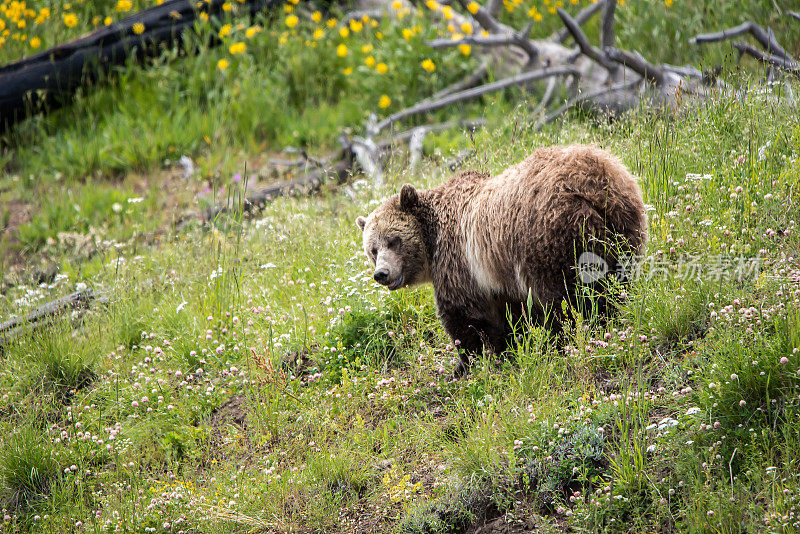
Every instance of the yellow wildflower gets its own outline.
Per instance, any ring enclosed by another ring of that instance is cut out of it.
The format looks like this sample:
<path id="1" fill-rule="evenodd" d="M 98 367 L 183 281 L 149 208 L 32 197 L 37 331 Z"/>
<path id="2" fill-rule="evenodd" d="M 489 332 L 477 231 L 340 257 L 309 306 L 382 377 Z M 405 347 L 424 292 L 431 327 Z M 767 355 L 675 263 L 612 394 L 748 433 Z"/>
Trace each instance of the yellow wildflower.
<path id="1" fill-rule="evenodd" d="M 370 53 L 373 49 L 373 45 L 371 44 L 364 44 L 361 49 L 362 53 Z"/>
<path id="2" fill-rule="evenodd" d="M 341 29 L 340 27 L 339 33 L 342 38 L 346 38 L 348 37 L 350 32 L 348 28 L 346 27 L 342 27 Z"/>
<path id="3" fill-rule="evenodd" d="M 422 68 L 428 72 L 432 72 L 435 70 L 435 66 L 434 62 L 430 59 L 424 59 L 421 64 Z"/>
<path id="4" fill-rule="evenodd" d="M 468 44 L 463 43 L 458 46 L 459 51 L 465 56 L 469 56 L 471 52 L 471 46 Z"/>
<path id="5" fill-rule="evenodd" d="M 391 99 L 385 94 L 383 94 L 380 98 L 378 104 L 379 108 L 385 109 L 391 105 Z"/>
<path id="6" fill-rule="evenodd" d="M 37 49 L 41 46 L 41 41 L 39 37 L 33 37 L 29 42 L 30 46 L 35 49 Z"/>
<path id="7" fill-rule="evenodd" d="M 135 23 L 132 28 L 134 34 L 140 35 L 145 31 L 145 27 L 143 23 Z"/>
<path id="8" fill-rule="evenodd" d="M 326 25 L 330 28 L 332 28 L 336 26 L 337 22 L 338 21 L 334 18 L 333 18 L 326 20 Z"/>
<path id="9" fill-rule="evenodd" d="M 231 2 L 224 2 L 222 6 L 223 11 L 228 12 L 230 12 L 232 9 L 232 5 L 229 3 Z"/>
<path id="10" fill-rule="evenodd" d="M 402 6 L 403 5 L 401 0 L 394 0 L 391 5 L 392 8 L 396 10 L 399 10 Z"/>
<path id="11" fill-rule="evenodd" d="M 230 24 L 227 24 L 222 26 L 218 34 L 220 38 L 223 38 L 227 36 L 231 33 L 232 27 Z"/>
<path id="12" fill-rule="evenodd" d="M 473 27 L 471 23 L 467 22 L 463 22 L 461 25 L 461 29 L 463 33 L 469 35 L 473 33 Z"/>
<path id="13" fill-rule="evenodd" d="M 671 7 L 673 4 L 673 0 L 665 0 L 665 4 L 667 7 Z"/>
<path id="14" fill-rule="evenodd" d="M 77 25 L 78 21 L 77 16 L 73 13 L 67 13 L 63 15 L 63 20 L 66 27 L 71 28 Z"/>
<path id="15" fill-rule="evenodd" d="M 453 8 L 451 6 L 447 5 L 442 7 L 442 13 L 445 19 L 447 20 L 451 20 L 454 16 Z"/>
<path id="16" fill-rule="evenodd" d="M 312 20 L 316 23 L 319 23 L 322 19 L 322 15 L 320 11 L 314 11 L 311 16 Z"/>
<path id="17" fill-rule="evenodd" d="M 451 37 L 452 40 L 456 41 L 460 40 L 464 38 L 464 35 L 460 33 L 454 33 Z"/>
<path id="18" fill-rule="evenodd" d="M 343 68 L 343 73 L 348 76 L 353 73 L 353 69 L 352 67 L 348 67 L 344 69 Z"/>
<path id="19" fill-rule="evenodd" d="M 233 43 L 229 48 L 229 51 L 232 55 L 244 53 L 246 50 L 246 44 L 243 42 L 235 42 L 237 43 Z"/>
<path id="20" fill-rule="evenodd" d="M 110 16 L 106 16 L 103 22 L 103 24 L 107 26 L 111 24 L 113 20 L 112 19 Z"/>
<path id="21" fill-rule="evenodd" d="M 223 58 L 224 59 L 220 59 L 217 63 L 217 68 L 220 70 L 224 70 L 228 68 L 229 66 L 229 62 L 228 60 Z"/>
<path id="22" fill-rule="evenodd" d="M 430 10 L 434 11 L 438 11 L 440 7 L 440 4 L 435 0 L 427 0 L 425 4 Z"/>
<path id="23" fill-rule="evenodd" d="M 470 13 L 474 15 L 478 13 L 480 6 L 477 2 L 473 1 L 474 2 L 470 2 L 467 6 L 467 9 Z"/>
<path id="24" fill-rule="evenodd" d="M 118 1 L 115 8 L 117 12 L 125 12 L 130 11 L 133 6 L 133 4 L 131 0 L 118 0 Z"/>
<path id="25" fill-rule="evenodd" d="M 369 67 L 373 67 L 376 63 L 376 61 L 374 57 L 370 55 L 366 58 L 365 59 L 365 64 Z"/>
<path id="26" fill-rule="evenodd" d="M 378 63 L 375 67 L 376 71 L 380 74 L 384 74 L 388 71 L 388 67 L 385 63 L 381 62 L 382 63 Z"/>
<path id="27" fill-rule="evenodd" d="M 261 27 L 259 26 L 251 26 L 246 30 L 245 34 L 247 38 L 251 38 L 261 31 Z"/>
<path id="28" fill-rule="evenodd" d="M 409 40 L 414 36 L 414 32 L 411 29 L 407 28 L 403 28 L 402 31 L 402 35 L 404 39 Z"/>
<path id="29" fill-rule="evenodd" d="M 286 27 L 293 28 L 298 24 L 299 20 L 299 19 L 296 15 L 292 14 L 288 16 L 287 16 L 285 20 Z"/>
<path id="30" fill-rule="evenodd" d="M 347 46 L 343 44 L 339 44 L 337 48 L 337 54 L 339 57 L 343 57 L 347 56 L 348 52 L 348 50 Z"/>
<path id="31" fill-rule="evenodd" d="M 315 29 L 312 35 L 313 39 L 317 40 L 321 39 L 324 35 L 324 30 L 320 29 L 322 28 L 319 28 Z"/>
<path id="32" fill-rule="evenodd" d="M 352 31 L 356 33 L 360 32 L 363 28 L 363 24 L 359 21 L 355 20 L 351 20 L 349 24 Z"/>

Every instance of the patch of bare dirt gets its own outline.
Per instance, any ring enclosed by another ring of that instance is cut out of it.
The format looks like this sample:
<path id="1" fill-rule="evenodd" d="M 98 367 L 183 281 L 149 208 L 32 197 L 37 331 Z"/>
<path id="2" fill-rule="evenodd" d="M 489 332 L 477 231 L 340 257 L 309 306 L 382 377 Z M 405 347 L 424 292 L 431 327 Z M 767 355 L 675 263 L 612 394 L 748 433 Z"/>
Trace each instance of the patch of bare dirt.
<path id="1" fill-rule="evenodd" d="M 247 428 L 248 413 L 250 409 L 246 398 L 242 395 L 234 395 L 220 406 L 212 411 L 209 423 L 214 431 L 218 431 L 233 424 L 243 430 Z"/>

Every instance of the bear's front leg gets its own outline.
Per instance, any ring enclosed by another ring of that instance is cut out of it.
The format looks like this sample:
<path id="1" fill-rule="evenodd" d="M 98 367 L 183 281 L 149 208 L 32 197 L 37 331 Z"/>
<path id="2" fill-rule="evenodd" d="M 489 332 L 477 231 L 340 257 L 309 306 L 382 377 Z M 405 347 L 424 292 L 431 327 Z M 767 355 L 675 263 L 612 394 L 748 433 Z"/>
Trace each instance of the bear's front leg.
<path id="1" fill-rule="evenodd" d="M 440 303 L 438 307 L 441 320 L 446 331 L 456 344 L 460 357 L 460 361 L 453 374 L 457 378 L 463 376 L 468 370 L 470 363 L 470 357 L 480 355 L 486 346 L 496 354 L 502 353 L 506 347 L 506 331 L 502 317 L 498 317 L 494 310 L 482 310 L 474 305 L 449 305 Z"/>

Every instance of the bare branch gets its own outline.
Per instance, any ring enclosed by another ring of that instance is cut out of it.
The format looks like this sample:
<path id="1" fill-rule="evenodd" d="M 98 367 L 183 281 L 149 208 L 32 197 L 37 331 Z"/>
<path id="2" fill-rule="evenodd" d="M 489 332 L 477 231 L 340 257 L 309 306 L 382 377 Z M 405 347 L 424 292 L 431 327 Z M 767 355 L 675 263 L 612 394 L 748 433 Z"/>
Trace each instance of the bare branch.
<path id="1" fill-rule="evenodd" d="M 580 49 L 582 53 L 601 65 L 610 72 L 614 72 L 618 69 L 618 65 L 612 61 L 599 49 L 591 45 L 585 34 L 577 23 L 567 12 L 560 8 L 557 11 L 563 22 L 566 28 L 573 37 Z"/>
<path id="2" fill-rule="evenodd" d="M 800 13 L 795 12 L 791 11 L 786 11 L 786 15 L 787 15 L 799 21 L 800 21 Z"/>
<path id="3" fill-rule="evenodd" d="M 678 66 L 672 65 L 664 64 L 660 67 L 666 72 L 670 72 L 684 78 L 693 78 L 703 80 L 703 73 L 695 67 L 691 66 Z"/>
<path id="4" fill-rule="evenodd" d="M 439 109 L 455 103 L 473 99 L 489 93 L 498 91 L 515 85 L 519 85 L 554 76 L 580 76 L 579 72 L 575 67 L 562 67 L 538 69 L 460 92 L 454 93 L 436 101 L 422 102 L 413 106 L 400 111 L 388 117 L 377 125 L 377 131 L 382 130 L 394 123 L 417 114 L 425 113 Z"/>
<path id="5" fill-rule="evenodd" d="M 610 59 L 617 62 L 639 74 L 648 81 L 657 85 L 662 85 L 664 82 L 664 71 L 660 68 L 650 63 L 639 54 L 622 50 L 612 47 L 608 47 L 605 51 L 606 56 Z"/>
<path id="6" fill-rule="evenodd" d="M 498 47 L 517 46 L 523 50 L 529 57 L 529 62 L 534 60 L 538 56 L 539 51 L 535 44 L 527 38 L 527 34 L 530 30 L 530 25 L 521 31 L 509 34 L 500 34 L 484 36 L 476 36 L 472 35 L 456 40 L 446 38 L 429 41 L 427 44 L 433 48 L 446 48 L 458 46 L 462 44 L 489 47 Z"/>
<path id="7" fill-rule="evenodd" d="M 358 21 L 362 20 L 365 16 L 371 19 L 379 21 L 382 19 L 385 14 L 382 10 L 364 10 L 362 11 L 351 11 L 345 14 L 342 18 L 342 24 L 348 24 L 352 20 Z"/>
<path id="8" fill-rule="evenodd" d="M 285 167 L 298 167 L 306 165 L 310 165 L 314 167 L 321 168 L 329 164 L 330 162 L 330 158 L 319 159 L 308 155 L 304 148 L 286 147 L 283 151 L 284 153 L 299 154 L 299 158 L 292 160 L 286 160 L 275 158 L 269 158 L 269 165 Z"/>
<path id="9" fill-rule="evenodd" d="M 771 30 L 767 31 L 751 21 L 748 21 L 740 25 L 720 32 L 697 35 L 688 41 L 692 44 L 701 44 L 731 39 L 747 33 L 751 34 L 769 53 L 794 61 L 792 57 L 778 44 Z"/>
<path id="10" fill-rule="evenodd" d="M 593 16 L 603 8 L 604 3 L 599 1 L 589 5 L 577 14 L 574 19 L 577 24 L 582 25 L 588 21 Z M 554 34 L 550 38 L 553 42 L 562 43 L 570 36 L 570 32 L 565 27 Z"/>
<path id="11" fill-rule="evenodd" d="M 609 47 L 614 46 L 615 37 L 614 32 L 614 23 L 615 9 L 617 4 L 617 0 L 605 0 L 603 8 L 600 44 L 602 49 Z"/>
<path id="12" fill-rule="evenodd" d="M 383 170 L 381 165 L 378 145 L 369 137 L 364 138 L 358 137 L 354 137 L 352 143 L 352 149 L 356 159 L 366 176 L 371 179 L 376 187 L 383 185 Z"/>
<path id="13" fill-rule="evenodd" d="M 532 116 L 537 116 L 545 110 L 554 92 L 556 81 L 556 77 L 551 77 L 548 82 L 545 92 L 541 100 L 537 106 L 533 111 Z"/>
<path id="14" fill-rule="evenodd" d="M 477 12 L 473 16 L 476 21 L 486 30 L 491 33 L 498 34 L 510 34 L 515 32 L 512 28 L 501 23 L 484 7 L 479 7 Z M 468 10 L 467 6 L 471 3 L 472 0 L 458 0 L 461 5 L 464 9 Z"/>
<path id="15" fill-rule="evenodd" d="M 800 64 L 792 60 L 763 52 L 749 44 L 741 42 L 736 42 L 732 45 L 742 54 L 746 54 L 765 64 L 771 65 L 792 74 L 797 77 L 800 77 Z"/>
<path id="16" fill-rule="evenodd" d="M 489 14 L 496 19 L 498 16 L 503 3 L 502 0 L 490 0 L 487 4 L 486 8 Z"/>
<path id="17" fill-rule="evenodd" d="M 85 308 L 98 296 L 90 289 L 89 290 L 79 291 L 40 306 L 26 316 L 20 317 L 0 324 L 0 336 L 5 336 L 12 335 L 22 327 L 34 325 L 51 318 L 67 310 Z M 5 340 L 0 338 L 0 348 Z"/>
<path id="18" fill-rule="evenodd" d="M 570 109 L 587 101 L 609 94 L 620 91 L 624 91 L 638 84 L 641 80 L 637 80 L 632 82 L 625 82 L 607 87 L 582 95 L 580 95 L 568 101 L 557 110 L 549 114 L 542 120 L 537 123 L 534 127 L 534 131 L 539 131 L 543 126 L 552 122 Z"/>
<path id="19" fill-rule="evenodd" d="M 409 142 L 416 132 L 421 129 L 428 133 L 434 133 L 458 127 L 462 129 L 473 131 L 486 125 L 487 121 L 483 118 L 470 119 L 455 121 L 450 121 L 436 124 L 417 127 L 399 133 L 379 142 L 379 148 L 383 151 L 389 149 L 392 145 L 403 142 Z"/>
<path id="20" fill-rule="evenodd" d="M 486 78 L 488 74 L 488 62 L 483 62 L 474 73 L 463 79 L 434 94 L 429 100 L 435 100 L 456 92 L 474 87 L 482 83 Z"/>
<path id="21" fill-rule="evenodd" d="M 333 178 L 338 182 L 342 182 L 353 172 L 353 153 L 346 149 L 341 154 L 342 158 L 329 167 L 322 169 L 315 169 L 305 174 L 293 179 L 272 184 L 256 191 L 246 198 L 242 206 L 243 211 L 249 213 L 263 206 L 268 202 L 280 196 L 287 196 L 299 192 L 306 192 L 318 190 L 327 180 Z M 212 206 L 203 213 L 203 218 L 207 221 L 212 221 L 219 216 L 237 208 L 227 204 Z"/>

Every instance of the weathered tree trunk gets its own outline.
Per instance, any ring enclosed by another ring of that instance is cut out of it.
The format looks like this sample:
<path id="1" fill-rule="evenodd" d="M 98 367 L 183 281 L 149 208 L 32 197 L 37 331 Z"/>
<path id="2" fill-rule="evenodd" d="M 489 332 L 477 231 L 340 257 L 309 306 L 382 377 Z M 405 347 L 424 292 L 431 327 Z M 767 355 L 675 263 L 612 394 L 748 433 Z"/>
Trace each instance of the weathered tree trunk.
<path id="1" fill-rule="evenodd" d="M 181 39 L 183 32 L 193 27 L 201 11 L 212 18 L 220 16 L 225 0 L 206 0 L 198 8 L 195 0 L 169 0 L 162 4 L 132 15 L 77 39 L 0 68 L 0 132 L 26 117 L 43 109 L 54 109 L 68 103 L 78 88 L 97 80 L 99 74 L 132 58 L 139 61 L 158 56 L 165 47 L 171 47 Z M 247 0 L 241 4 L 237 2 L 231 3 L 250 15 L 283 4 L 275 0 Z M 145 30 L 138 35 L 133 30 L 134 24 L 142 24 Z"/>

